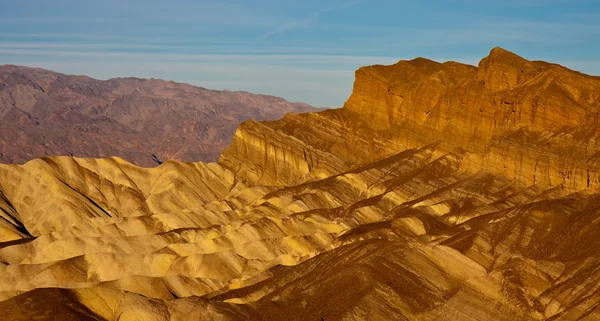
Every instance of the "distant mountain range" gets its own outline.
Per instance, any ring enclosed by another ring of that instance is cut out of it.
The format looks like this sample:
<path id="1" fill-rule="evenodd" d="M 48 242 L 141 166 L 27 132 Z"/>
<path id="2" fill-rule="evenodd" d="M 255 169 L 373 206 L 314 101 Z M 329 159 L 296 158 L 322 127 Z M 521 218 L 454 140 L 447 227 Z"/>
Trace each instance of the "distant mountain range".
<path id="1" fill-rule="evenodd" d="M 71 76 L 47 70 L 9 65 L 1 65 L 0 70 L 0 163 L 22 163 L 42 156 L 61 155 L 84 157 L 105 157 L 118 156 L 132 163 L 143 166 L 154 166 L 168 159 L 187 161 L 216 161 L 224 147 L 228 145 L 239 123 L 248 119 L 263 120 L 275 120 L 290 112 L 310 112 L 318 109 L 303 103 L 292 103 L 277 97 L 240 92 L 211 90 L 186 84 L 154 79 L 119 78 L 102 81 L 83 76 Z"/>

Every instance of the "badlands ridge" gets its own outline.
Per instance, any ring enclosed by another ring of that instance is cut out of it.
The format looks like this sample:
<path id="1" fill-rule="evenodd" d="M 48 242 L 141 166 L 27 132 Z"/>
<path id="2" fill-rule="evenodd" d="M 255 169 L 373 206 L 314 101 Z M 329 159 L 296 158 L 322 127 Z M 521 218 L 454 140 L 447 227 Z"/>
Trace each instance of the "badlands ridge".
<path id="1" fill-rule="evenodd" d="M 0 319 L 20 320 L 350 320 L 600 320 L 600 163 L 600 78 L 585 75 L 555 64 L 527 60 L 497 47 L 475 67 L 454 62 L 439 63 L 421 58 L 388 66 L 363 67 L 357 70 L 353 93 L 343 108 L 303 114 L 288 114 L 279 121 L 243 122 L 217 163 L 184 163 L 170 160 L 154 168 L 140 168 L 119 158 L 91 159 L 68 157 L 45 157 L 20 165 L 0 165 Z"/>

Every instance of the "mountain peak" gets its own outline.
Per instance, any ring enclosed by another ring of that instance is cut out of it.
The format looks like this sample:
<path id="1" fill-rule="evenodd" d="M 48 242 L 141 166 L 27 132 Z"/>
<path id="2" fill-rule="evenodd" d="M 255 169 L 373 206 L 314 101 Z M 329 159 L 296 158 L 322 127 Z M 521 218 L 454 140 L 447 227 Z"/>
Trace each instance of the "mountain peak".
<path id="1" fill-rule="evenodd" d="M 537 67 L 538 63 L 533 62 L 504 49 L 499 47 L 496 47 L 491 50 L 489 55 L 481 60 L 478 66 L 478 79 L 484 82 L 487 89 L 494 90 L 500 90 L 511 89 L 539 74 L 540 68 Z"/>
<path id="2" fill-rule="evenodd" d="M 498 46 L 491 49 L 490 52 L 489 56 L 511 56 L 518 57 L 522 59 L 525 59 L 512 52 L 501 47 L 498 47 Z"/>
<path id="3" fill-rule="evenodd" d="M 500 47 L 494 47 L 490 52 L 488 56 L 482 59 L 482 61 L 486 59 L 495 63 L 517 67 L 518 66 L 525 68 L 530 67 L 531 61 L 528 60 L 512 52 L 507 50 Z"/>

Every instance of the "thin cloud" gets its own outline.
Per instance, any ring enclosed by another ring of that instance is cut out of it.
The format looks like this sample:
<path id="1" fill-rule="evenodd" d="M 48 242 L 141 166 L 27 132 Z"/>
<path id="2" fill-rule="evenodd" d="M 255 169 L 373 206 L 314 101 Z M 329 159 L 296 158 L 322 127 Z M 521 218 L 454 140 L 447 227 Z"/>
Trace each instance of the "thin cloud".
<path id="1" fill-rule="evenodd" d="M 167 61 L 198 61 L 221 62 L 225 63 L 232 62 L 260 63 L 273 64 L 283 63 L 288 64 L 316 64 L 325 65 L 348 64 L 369 64 L 370 61 L 379 61 L 384 60 L 396 62 L 397 58 L 372 56 L 333 55 L 313 54 L 260 54 L 256 55 L 234 54 L 195 54 L 173 53 L 126 52 L 94 51 L 84 51 L 50 50 L 44 46 L 37 48 L 16 48 L 0 44 L 0 54 L 9 55 L 39 56 L 65 58 L 100 58 L 105 57 L 122 58 L 145 59 Z"/>
<path id="2" fill-rule="evenodd" d="M 437 48 L 448 46 L 475 44 L 487 44 L 491 47 L 507 43 L 527 43 L 535 45 L 566 45 L 578 43 L 584 41 L 589 37 L 600 36 L 600 26 L 578 23 L 556 23 L 519 20 L 507 20 L 500 23 L 477 20 L 465 21 L 464 25 L 449 27 L 445 29 L 433 28 L 382 28 L 376 32 L 377 36 L 361 37 L 354 37 L 355 42 L 368 42 L 373 51 L 410 49 Z"/>
<path id="3" fill-rule="evenodd" d="M 115 19 L 105 18 L 95 18 L 87 17 L 89 18 L 69 17 L 13 17 L 11 18 L 0 18 L 0 24 L 24 25 L 39 24 L 78 24 L 101 23 L 109 23 L 119 21 Z"/>
<path id="4" fill-rule="evenodd" d="M 293 29 L 304 28 L 309 27 L 315 24 L 323 13 L 333 12 L 337 11 L 341 11 L 352 7 L 357 5 L 363 1 L 349 1 L 336 6 L 323 8 L 310 14 L 309 16 L 304 19 L 292 21 L 283 24 L 279 26 L 275 29 L 259 36 L 259 40 L 264 40 L 275 35 L 282 34 L 288 31 Z"/>
<path id="5" fill-rule="evenodd" d="M 271 31 L 264 34 L 259 37 L 259 40 L 263 40 L 267 39 L 272 36 L 279 34 L 285 33 L 285 32 L 293 29 L 302 28 L 312 25 L 316 21 L 318 17 L 317 13 L 311 15 L 308 19 L 289 22 L 282 25 Z"/>
<path id="6" fill-rule="evenodd" d="M 112 50 L 145 49 L 159 51 L 163 51 L 167 50 L 171 53 L 184 52 L 205 53 L 234 54 L 238 55 L 249 54 L 334 54 L 339 54 L 342 50 L 347 57 L 351 54 L 358 55 L 363 51 L 352 48 L 341 50 L 335 47 L 286 45 L 276 45 L 266 46 L 253 43 L 207 42 L 193 42 L 176 45 L 161 42 L 157 43 L 135 43 L 136 39 L 124 38 L 131 40 L 120 43 L 85 43 L 47 42 L 8 42 L 4 43 L 0 42 L 0 48 L 7 49 L 55 49 L 69 51 Z"/>

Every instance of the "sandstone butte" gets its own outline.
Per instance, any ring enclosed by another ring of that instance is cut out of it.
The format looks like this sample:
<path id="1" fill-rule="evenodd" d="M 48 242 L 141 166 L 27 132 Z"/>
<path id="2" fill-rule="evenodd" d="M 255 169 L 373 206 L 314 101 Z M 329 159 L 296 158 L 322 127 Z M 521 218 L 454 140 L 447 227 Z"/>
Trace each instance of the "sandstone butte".
<path id="1" fill-rule="evenodd" d="M 186 163 L 170 160 L 155 168 L 140 168 L 119 158 L 97 159 L 49 156 L 18 165 L 0 165 L 0 320 L 502 320 L 600 320 L 600 179 L 599 152 L 600 77 L 588 76 L 555 64 L 527 60 L 497 47 L 475 67 L 454 62 L 440 63 L 420 58 L 391 65 L 363 67 L 357 70 L 353 93 L 343 108 L 313 113 L 289 114 L 279 121 L 244 121 L 217 163 Z"/>
<path id="2" fill-rule="evenodd" d="M 239 92 L 210 90 L 185 84 L 155 79 L 119 78 L 102 81 L 83 76 L 74 76 L 57 73 L 48 70 L 0 64 L 0 163 L 11 163 L 22 164 L 30 160 L 45 156 L 108 157 L 117 156 L 137 165 L 148 167 L 155 166 L 169 159 L 211 162 L 217 161 L 223 149 L 228 145 L 240 122 L 250 119 L 261 120 L 272 120 L 281 118 L 286 112 L 305 112 L 319 110 L 311 106 L 301 103 L 292 103 L 277 97 Z"/>

